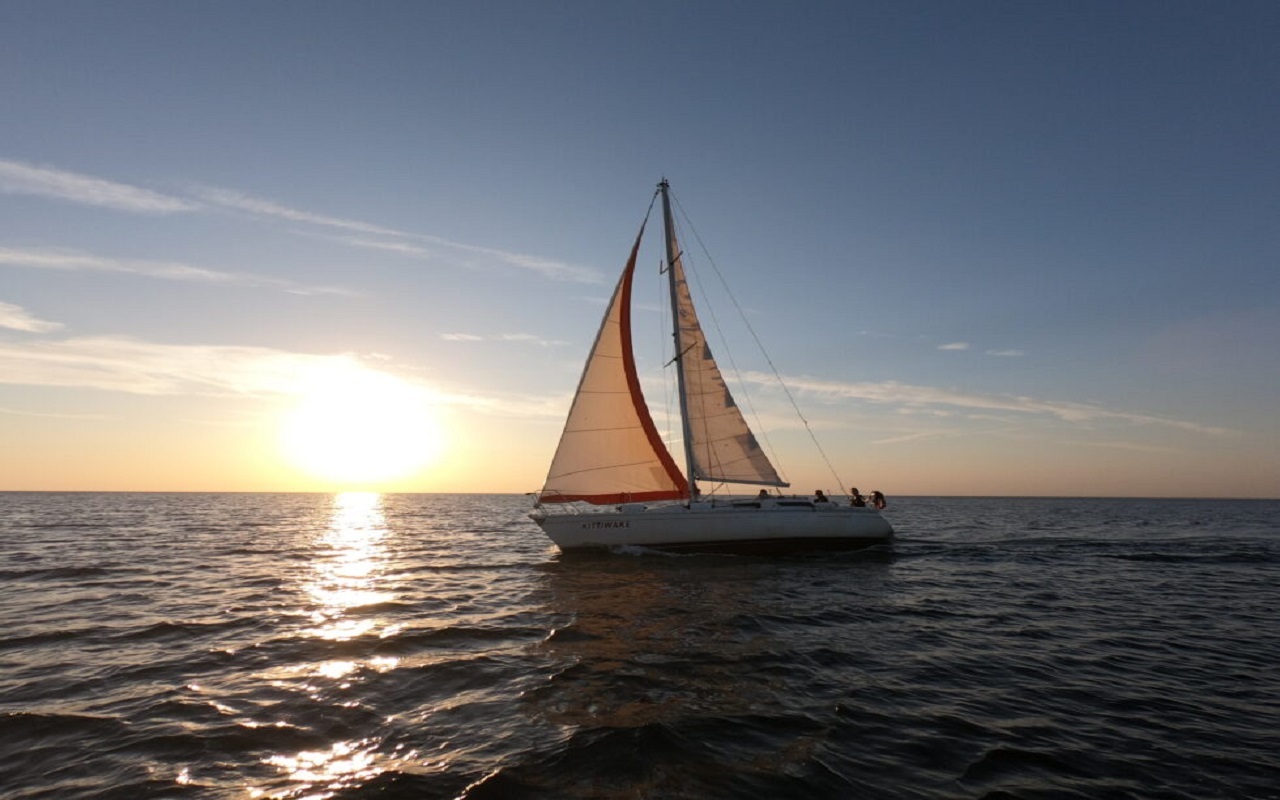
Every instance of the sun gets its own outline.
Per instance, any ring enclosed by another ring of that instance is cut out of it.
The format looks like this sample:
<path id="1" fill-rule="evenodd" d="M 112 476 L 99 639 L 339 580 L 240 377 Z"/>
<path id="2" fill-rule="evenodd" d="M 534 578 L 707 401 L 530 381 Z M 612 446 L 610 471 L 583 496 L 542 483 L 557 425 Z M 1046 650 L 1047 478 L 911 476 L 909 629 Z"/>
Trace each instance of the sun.
<path id="1" fill-rule="evenodd" d="M 313 478 L 347 486 L 367 487 L 409 477 L 435 462 L 443 450 L 442 434 L 429 392 L 389 374 L 346 362 L 319 371 L 305 384 L 296 406 L 285 413 L 280 424 L 280 449 L 287 462 Z"/>

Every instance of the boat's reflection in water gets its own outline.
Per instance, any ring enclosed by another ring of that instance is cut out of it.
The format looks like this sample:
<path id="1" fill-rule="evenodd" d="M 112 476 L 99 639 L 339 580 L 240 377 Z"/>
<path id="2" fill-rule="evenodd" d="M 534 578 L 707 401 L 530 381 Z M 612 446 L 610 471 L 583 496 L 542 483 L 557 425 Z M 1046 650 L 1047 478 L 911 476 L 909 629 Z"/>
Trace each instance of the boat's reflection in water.
<path id="1" fill-rule="evenodd" d="M 548 613 L 559 625 L 538 648 L 549 661 L 550 680 L 523 696 L 525 713 L 559 733 L 559 740 L 542 755 L 505 770 L 490 782 L 515 794 L 546 792 L 565 798 L 627 796 L 641 785 L 655 796 L 767 796 L 751 793 L 780 777 L 810 769 L 829 732 L 807 703 L 830 710 L 852 687 L 831 681 L 858 648 L 879 646 L 875 641 L 845 641 L 832 626 L 884 605 L 892 562 L 885 553 L 867 552 L 836 557 L 775 559 L 718 556 L 574 555 L 547 565 Z M 797 698 L 795 686 L 832 684 L 830 697 Z"/>
<path id="2" fill-rule="evenodd" d="M 548 637 L 544 648 L 565 665 L 553 678 L 543 711 L 556 724 L 620 727 L 642 725 L 675 715 L 695 714 L 700 707 L 715 706 L 718 714 L 733 713 L 767 700 L 767 692 L 742 693 L 724 684 L 724 663 L 745 659 L 776 646 L 757 621 L 761 613 L 746 575 L 754 566 L 741 567 L 729 562 L 712 567 L 715 557 L 689 558 L 690 566 L 681 565 L 682 557 L 571 556 L 550 567 L 554 609 L 566 622 Z"/>

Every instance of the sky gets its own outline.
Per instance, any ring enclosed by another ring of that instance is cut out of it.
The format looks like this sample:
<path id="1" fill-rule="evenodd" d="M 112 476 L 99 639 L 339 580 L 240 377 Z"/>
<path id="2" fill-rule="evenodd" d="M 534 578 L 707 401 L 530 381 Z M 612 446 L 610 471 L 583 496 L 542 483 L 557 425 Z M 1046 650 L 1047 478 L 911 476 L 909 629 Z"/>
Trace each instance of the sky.
<path id="1" fill-rule="evenodd" d="M 392 2 L 91 2 L 0 1 L 0 490 L 532 492 L 540 489 L 600 316 L 661 178 L 671 180 L 707 328 L 723 327 L 727 343 L 712 342 L 782 471 L 797 490 L 879 489 L 890 495 L 1280 497 L 1280 5 L 1270 2 Z M 657 244 L 652 225 L 635 291 L 641 377 L 664 435 L 671 427 Z"/>

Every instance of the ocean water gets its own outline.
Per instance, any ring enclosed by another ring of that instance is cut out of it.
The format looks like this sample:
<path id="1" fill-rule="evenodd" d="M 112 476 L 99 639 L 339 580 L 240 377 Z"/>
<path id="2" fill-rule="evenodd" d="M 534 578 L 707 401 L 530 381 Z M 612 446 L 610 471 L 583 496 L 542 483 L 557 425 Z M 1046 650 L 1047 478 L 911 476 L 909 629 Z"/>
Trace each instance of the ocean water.
<path id="1" fill-rule="evenodd" d="M 1280 798 L 1280 501 L 891 498 L 888 513 L 900 536 L 891 546 L 846 554 L 784 557 L 676 556 L 642 553 L 562 557 L 525 517 L 529 501 L 519 496 L 0 493 L 0 796 L 7 798 L 344 798 Z"/>

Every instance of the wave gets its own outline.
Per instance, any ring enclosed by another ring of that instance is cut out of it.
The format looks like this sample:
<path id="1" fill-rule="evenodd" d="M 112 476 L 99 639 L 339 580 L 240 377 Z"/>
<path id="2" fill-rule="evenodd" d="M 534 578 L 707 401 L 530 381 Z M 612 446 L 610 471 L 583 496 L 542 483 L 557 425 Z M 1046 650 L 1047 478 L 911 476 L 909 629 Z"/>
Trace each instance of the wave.
<path id="1" fill-rule="evenodd" d="M 212 622 L 178 621 L 166 620 L 153 623 L 140 628 L 129 628 L 117 631 L 111 638 L 120 642 L 145 641 L 188 640 L 217 635 L 230 631 L 266 627 L 267 621 L 257 617 L 244 616 L 234 618 Z"/>
<path id="2" fill-rule="evenodd" d="M 114 736 L 127 729 L 128 725 L 123 721 L 117 718 L 84 714 L 17 711 L 0 713 L 0 737 L 45 737 L 72 736 L 86 734 Z"/>
<path id="3" fill-rule="evenodd" d="M 16 569 L 0 570 L 0 579 L 19 579 L 58 580 L 91 577 L 103 577 L 126 571 L 116 567 L 90 566 L 76 566 L 74 567 L 41 567 L 26 569 Z"/>

